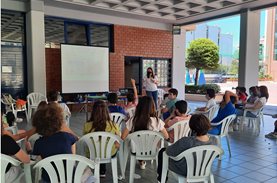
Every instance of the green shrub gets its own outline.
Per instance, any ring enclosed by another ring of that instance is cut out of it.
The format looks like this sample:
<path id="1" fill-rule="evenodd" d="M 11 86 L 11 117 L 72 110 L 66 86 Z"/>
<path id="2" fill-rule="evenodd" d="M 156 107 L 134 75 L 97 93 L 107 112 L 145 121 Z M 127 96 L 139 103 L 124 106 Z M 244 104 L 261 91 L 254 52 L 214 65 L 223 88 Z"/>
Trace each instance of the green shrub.
<path id="1" fill-rule="evenodd" d="M 206 90 L 209 89 L 214 89 L 216 93 L 219 93 L 220 91 L 220 86 L 216 84 L 206 84 L 202 85 L 186 85 L 185 88 L 185 93 L 196 94 L 206 94 Z"/>

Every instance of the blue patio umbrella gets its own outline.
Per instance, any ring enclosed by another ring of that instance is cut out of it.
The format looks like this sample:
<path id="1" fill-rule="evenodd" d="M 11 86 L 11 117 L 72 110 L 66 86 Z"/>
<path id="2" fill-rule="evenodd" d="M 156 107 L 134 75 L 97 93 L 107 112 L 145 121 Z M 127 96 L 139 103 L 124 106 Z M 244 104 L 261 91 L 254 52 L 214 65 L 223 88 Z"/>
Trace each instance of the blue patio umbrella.
<path id="1" fill-rule="evenodd" d="M 185 83 L 188 84 L 190 84 L 191 83 L 189 71 L 187 69 L 186 74 L 186 79 Z"/>
<path id="2" fill-rule="evenodd" d="M 201 85 L 206 84 L 205 75 L 204 77 L 204 73 L 201 69 L 200 71 L 198 84 Z"/>

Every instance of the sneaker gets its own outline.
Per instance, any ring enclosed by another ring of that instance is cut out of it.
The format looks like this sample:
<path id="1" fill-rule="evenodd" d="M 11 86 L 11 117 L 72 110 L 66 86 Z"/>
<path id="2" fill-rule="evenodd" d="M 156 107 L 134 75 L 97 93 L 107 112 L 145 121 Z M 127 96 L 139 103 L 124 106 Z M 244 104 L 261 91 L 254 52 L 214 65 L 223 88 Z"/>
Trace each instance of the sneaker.
<path id="1" fill-rule="evenodd" d="M 273 132 L 270 133 L 264 136 L 267 138 L 272 139 L 277 139 L 277 133 Z"/>
<path id="2" fill-rule="evenodd" d="M 146 161 L 142 161 L 140 164 L 140 169 L 144 170 L 146 167 Z"/>
<path id="3" fill-rule="evenodd" d="M 105 178 L 106 176 L 106 174 L 100 174 L 100 178 Z"/>

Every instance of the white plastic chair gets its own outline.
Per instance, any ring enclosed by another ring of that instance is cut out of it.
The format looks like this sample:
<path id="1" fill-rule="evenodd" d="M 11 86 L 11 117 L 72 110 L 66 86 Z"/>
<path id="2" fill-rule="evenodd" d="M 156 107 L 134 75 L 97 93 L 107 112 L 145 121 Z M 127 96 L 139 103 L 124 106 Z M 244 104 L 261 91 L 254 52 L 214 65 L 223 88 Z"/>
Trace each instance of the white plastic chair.
<path id="1" fill-rule="evenodd" d="M 183 120 L 181 121 L 180 121 L 176 123 L 168 128 L 167 129 L 168 133 L 169 132 L 173 130 L 174 132 L 174 143 L 183 137 L 185 137 L 189 136 L 191 130 L 190 129 L 189 124 L 189 120 Z M 172 144 L 168 142 L 169 146 L 170 145 Z"/>
<path id="2" fill-rule="evenodd" d="M 13 97 L 9 94 L 7 93 L 3 93 L 5 94 L 2 94 L 1 102 L 4 104 L 7 112 L 12 111 L 15 117 L 17 123 L 18 122 L 22 122 L 23 120 L 19 118 L 17 118 L 17 113 L 19 112 L 23 112 L 25 111 L 26 113 L 27 108 L 26 110 L 26 105 L 20 107 L 22 108 L 18 109 L 16 107 L 16 100 L 12 98 Z"/>
<path id="3" fill-rule="evenodd" d="M 217 141 L 220 148 L 221 146 L 221 138 L 226 137 L 227 145 L 228 145 L 229 155 L 231 158 L 231 152 L 229 138 L 228 133 L 229 127 L 231 123 L 236 117 L 236 115 L 234 114 L 232 115 L 230 115 L 224 118 L 224 119 L 217 123 L 211 123 L 211 126 L 215 127 L 216 126 L 220 125 L 221 123 L 222 127 L 221 125 L 221 130 L 219 135 L 210 134 L 208 135 L 213 136 L 217 138 Z"/>
<path id="4" fill-rule="evenodd" d="M 209 182 L 214 183 L 214 177 L 211 171 L 211 167 L 215 158 L 222 155 L 224 151 L 220 148 L 214 145 L 201 145 L 203 146 L 199 146 L 188 149 L 181 153 L 177 156 L 176 157 L 168 156 L 165 151 L 164 153 L 163 151 L 163 163 L 162 176 L 161 183 L 165 183 L 166 177 L 167 175 L 169 158 L 175 160 L 173 161 L 178 161 L 184 158 L 186 159 L 187 167 L 187 175 L 186 179 L 184 176 L 175 174 L 178 176 L 178 182 L 181 183 L 185 182 L 185 178 L 187 182 L 203 182 L 207 183 Z"/>
<path id="5" fill-rule="evenodd" d="M 7 167 L 10 163 L 13 166 L 18 167 L 22 165 L 22 162 L 21 162 L 10 156 L 3 154 L 1 154 L 1 183 L 5 183 L 5 176 Z M 15 177 L 13 181 L 14 183 L 21 182 L 24 176 L 25 176 L 24 181 L 30 183 L 32 182 L 31 176 L 30 172 L 31 173 L 29 164 L 24 164 L 24 173 L 23 171 L 16 177 Z"/>
<path id="6" fill-rule="evenodd" d="M 135 114 L 136 107 L 133 107 L 126 110 L 126 111 L 129 116 L 129 118 L 133 117 Z"/>
<path id="7" fill-rule="evenodd" d="M 32 116 L 32 113 L 36 110 L 38 106 L 41 101 L 47 101 L 47 99 L 44 95 L 40 93 L 34 93 L 36 92 L 28 94 L 27 99 L 27 112 L 26 110 L 27 121 L 29 122 Z"/>
<path id="8" fill-rule="evenodd" d="M 260 130 L 261 120 L 264 124 L 263 115 L 263 107 L 257 110 L 249 109 L 244 109 L 244 111 L 243 116 L 239 116 L 238 118 L 240 122 L 239 127 L 241 132 L 242 130 L 243 132 L 243 126 L 245 121 L 248 120 L 249 122 L 249 126 L 251 123 L 254 128 L 254 132 L 257 132 L 258 135 L 260 132 Z M 257 113 L 256 117 L 248 117 L 246 116 L 247 112 L 257 112 Z"/>
<path id="9" fill-rule="evenodd" d="M 111 163 L 112 166 L 113 182 L 116 183 L 118 182 L 117 161 L 117 156 L 113 156 L 112 152 L 112 148 L 114 147 L 115 142 L 119 143 L 120 145 L 121 141 L 122 141 L 120 137 L 114 134 L 108 132 L 104 132 L 102 131 L 100 132 L 94 132 L 87 134 L 80 138 L 78 144 L 80 144 L 81 150 L 80 154 L 85 155 L 85 147 L 88 147 L 89 151 L 89 155 L 91 160 L 95 160 L 99 161 L 100 164 L 104 164 Z M 99 172 L 100 170 L 99 169 L 95 169 L 95 171 Z"/>
<path id="10" fill-rule="evenodd" d="M 215 114 L 218 112 L 219 106 L 220 105 L 215 105 L 211 107 L 206 111 L 196 111 L 193 113 L 198 114 L 202 114 L 206 116 L 211 122 L 213 118 L 214 119 Z"/>
<path id="11" fill-rule="evenodd" d="M 30 142 L 32 148 L 33 148 L 36 141 L 37 140 L 42 136 L 37 133 L 36 133 L 34 134 L 28 138 L 28 142 Z"/>
<path id="12" fill-rule="evenodd" d="M 82 178 L 82 176 L 86 168 L 88 167 L 95 170 L 99 168 L 99 164 L 92 161 L 83 156 L 71 154 L 62 154 L 58 155 L 54 155 L 39 161 L 33 168 L 36 170 L 35 183 L 39 182 L 41 178 L 41 172 L 43 168 L 46 171 L 49 176 L 51 182 L 54 183 L 67 183 L 65 182 L 72 183 L 80 183 Z M 99 181 L 99 173 L 98 171 L 94 171 L 94 177 L 96 177 L 96 182 L 98 183 Z"/>
<path id="13" fill-rule="evenodd" d="M 130 174 L 129 183 L 133 183 L 134 181 L 135 168 L 136 160 L 153 160 L 157 159 L 158 152 L 159 148 L 164 146 L 164 138 L 161 133 L 148 130 L 141 130 L 143 131 L 139 131 L 129 134 L 126 139 L 130 144 L 129 143 L 131 157 L 130 164 Z"/>
<path id="14" fill-rule="evenodd" d="M 124 114 L 115 112 L 114 113 L 110 113 L 111 120 L 118 125 L 121 131 L 123 130 L 125 126 L 124 121 L 126 120 L 126 116 Z"/>

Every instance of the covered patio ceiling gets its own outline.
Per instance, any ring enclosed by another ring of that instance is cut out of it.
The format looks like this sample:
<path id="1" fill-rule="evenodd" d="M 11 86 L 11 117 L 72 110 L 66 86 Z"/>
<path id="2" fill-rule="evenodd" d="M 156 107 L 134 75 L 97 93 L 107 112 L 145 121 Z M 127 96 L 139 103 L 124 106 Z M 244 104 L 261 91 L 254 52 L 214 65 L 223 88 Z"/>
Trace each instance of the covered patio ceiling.
<path id="1" fill-rule="evenodd" d="M 121 17 L 127 17 L 156 22 L 168 23 L 173 24 L 186 24 L 216 17 L 220 17 L 233 14 L 239 13 L 243 9 L 259 9 L 263 8 L 277 5 L 276 0 L 45 0 L 45 5 L 57 6 L 80 10 L 93 12 L 95 13 L 111 15 Z"/>

